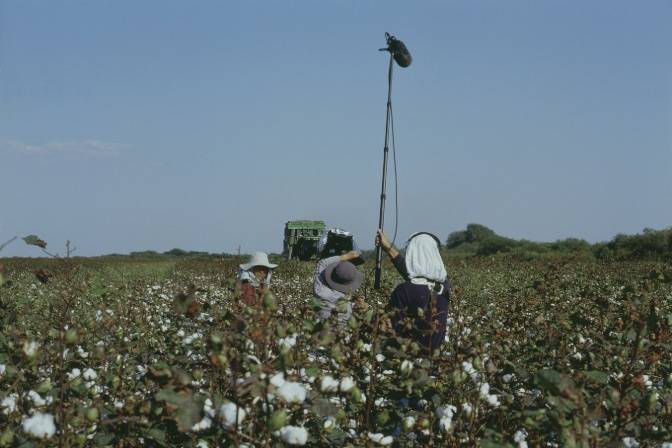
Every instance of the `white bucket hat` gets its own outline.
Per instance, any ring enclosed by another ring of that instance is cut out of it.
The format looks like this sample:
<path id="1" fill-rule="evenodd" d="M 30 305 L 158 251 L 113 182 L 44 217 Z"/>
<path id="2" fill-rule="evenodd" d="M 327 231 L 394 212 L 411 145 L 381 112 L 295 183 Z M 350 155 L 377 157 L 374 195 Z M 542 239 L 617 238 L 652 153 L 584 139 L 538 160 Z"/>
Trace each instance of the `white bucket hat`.
<path id="1" fill-rule="evenodd" d="M 269 262 L 267 254 L 263 252 L 253 252 L 248 263 L 242 264 L 239 265 L 241 269 L 245 270 L 249 270 L 255 266 L 263 266 L 273 270 L 275 268 L 279 265 L 273 264 Z"/>

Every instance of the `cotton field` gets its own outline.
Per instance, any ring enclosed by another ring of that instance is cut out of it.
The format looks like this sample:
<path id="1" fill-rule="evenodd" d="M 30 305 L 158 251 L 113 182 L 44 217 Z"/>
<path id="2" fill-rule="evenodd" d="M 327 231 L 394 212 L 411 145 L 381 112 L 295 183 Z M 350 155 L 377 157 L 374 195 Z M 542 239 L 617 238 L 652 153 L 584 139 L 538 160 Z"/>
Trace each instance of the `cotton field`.
<path id="1" fill-rule="evenodd" d="M 250 308 L 240 303 L 233 288 L 238 259 L 132 260 L 5 260 L 5 282 L 0 288 L 0 447 L 94 446 L 127 447 L 312 446 L 492 446 L 527 447 L 672 446 L 672 269 L 657 263 L 601 263 L 572 260 L 447 259 L 447 267 L 453 286 L 446 341 L 431 357 L 422 357 L 418 345 L 393 334 L 386 313 L 387 298 L 400 279 L 390 265 L 385 267 L 382 290 L 373 290 L 373 266 L 365 263 L 366 283 L 358 292 L 363 298 L 345 327 L 334 321 L 316 323 L 312 292 L 312 262 L 281 262 L 262 308 Z"/>

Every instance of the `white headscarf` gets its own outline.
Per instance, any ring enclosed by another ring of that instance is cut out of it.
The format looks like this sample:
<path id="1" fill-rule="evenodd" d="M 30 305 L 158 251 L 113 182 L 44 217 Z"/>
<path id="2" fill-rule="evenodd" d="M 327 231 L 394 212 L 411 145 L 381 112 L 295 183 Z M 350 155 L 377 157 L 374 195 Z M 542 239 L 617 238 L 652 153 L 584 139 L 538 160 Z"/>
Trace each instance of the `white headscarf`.
<path id="1" fill-rule="evenodd" d="M 410 281 L 415 284 L 421 284 L 426 285 L 433 290 L 436 283 L 442 284 L 446 280 L 447 274 L 440 254 L 438 244 L 431 235 L 421 233 L 412 235 L 407 243 L 405 251 L 405 262 Z M 437 292 L 441 294 L 442 290 Z"/>

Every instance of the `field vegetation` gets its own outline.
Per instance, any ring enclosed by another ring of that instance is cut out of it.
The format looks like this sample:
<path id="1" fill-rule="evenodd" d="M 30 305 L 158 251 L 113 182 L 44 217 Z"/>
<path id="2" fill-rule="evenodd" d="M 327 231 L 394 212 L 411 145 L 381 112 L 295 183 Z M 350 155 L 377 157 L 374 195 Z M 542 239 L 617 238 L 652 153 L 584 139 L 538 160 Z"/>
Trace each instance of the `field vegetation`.
<path id="1" fill-rule="evenodd" d="M 393 335 L 386 313 L 387 298 L 400 279 L 390 264 L 385 266 L 382 290 L 372 290 L 372 261 L 362 265 L 368 277 L 360 291 L 363 302 L 343 329 L 334 322 L 316 323 L 312 293 L 312 262 L 285 261 L 273 274 L 272 293 L 265 296 L 262 309 L 250 309 L 237 300 L 233 283 L 240 258 L 201 256 L 2 259 L 0 292 L 0 447 L 88 446 L 133 447 L 191 446 L 196 447 L 239 446 L 566 446 L 672 446 L 672 268 L 664 260 L 636 261 L 573 254 L 523 257 L 506 250 L 496 256 L 452 256 L 462 244 L 449 248 L 445 258 L 452 285 L 448 335 L 441 349 L 422 357 L 422 347 Z"/>

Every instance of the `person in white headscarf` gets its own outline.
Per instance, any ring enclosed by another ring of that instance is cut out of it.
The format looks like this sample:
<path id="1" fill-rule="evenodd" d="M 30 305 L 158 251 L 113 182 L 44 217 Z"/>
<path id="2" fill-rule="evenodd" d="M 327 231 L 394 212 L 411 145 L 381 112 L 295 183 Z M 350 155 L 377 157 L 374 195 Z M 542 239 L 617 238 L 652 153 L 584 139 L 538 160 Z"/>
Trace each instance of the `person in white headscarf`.
<path id="1" fill-rule="evenodd" d="M 430 353 L 439 347 L 445 338 L 450 289 L 448 276 L 440 254 L 440 242 L 437 237 L 427 232 L 413 233 L 408 240 L 403 254 L 394 248 L 382 230 L 378 230 L 375 244 L 389 255 L 392 262 L 405 281 L 396 287 L 390 298 L 390 306 L 394 311 L 392 318 L 392 324 L 397 334 L 413 339 L 424 349 Z M 414 323 L 409 330 L 405 324 L 406 319 L 411 319 Z"/>

